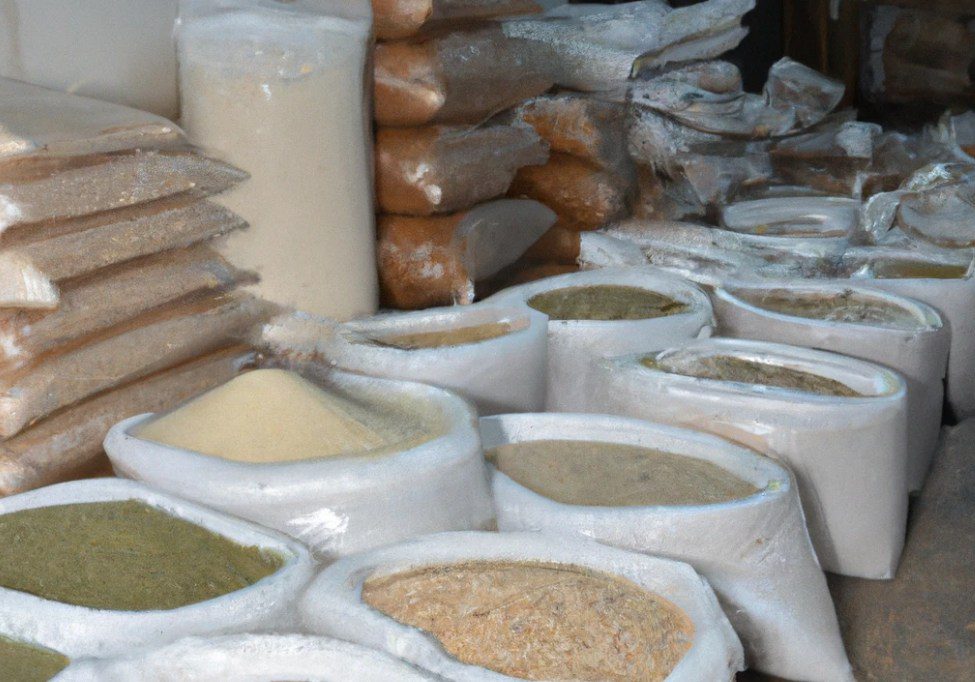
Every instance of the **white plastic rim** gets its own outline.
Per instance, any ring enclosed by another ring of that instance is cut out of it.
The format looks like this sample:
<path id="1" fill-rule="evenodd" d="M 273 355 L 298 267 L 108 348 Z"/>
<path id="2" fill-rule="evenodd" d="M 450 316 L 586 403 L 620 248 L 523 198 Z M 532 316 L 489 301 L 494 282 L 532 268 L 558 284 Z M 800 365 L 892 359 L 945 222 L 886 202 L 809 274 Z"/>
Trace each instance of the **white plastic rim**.
<path id="1" fill-rule="evenodd" d="M 336 368 L 372 376 L 418 381 L 453 390 L 474 403 L 480 414 L 541 410 L 544 405 L 547 355 L 546 316 L 531 308 L 475 304 L 470 306 L 458 306 L 382 315 L 341 325 L 333 332 L 325 329 L 319 345 L 323 357 Z M 409 350 L 375 344 L 371 340 L 393 335 L 440 331 L 499 322 L 510 325 L 511 331 L 499 337 L 455 346 Z"/>
<path id="2" fill-rule="evenodd" d="M 417 383 L 365 377 L 332 370 L 323 383 L 380 405 L 389 400 L 409 398 L 443 429 L 429 440 L 404 450 L 372 456 L 327 458 L 278 463 L 249 463 L 228 460 L 145 440 L 132 434 L 138 425 L 154 417 L 150 413 L 125 420 L 110 429 L 104 445 L 116 473 L 291 535 L 306 544 L 323 560 L 436 531 L 482 529 L 494 522 L 487 475 L 473 409 L 467 402 L 449 391 Z"/>
<path id="3" fill-rule="evenodd" d="M 717 504 L 613 507 L 575 505 L 557 502 L 525 487 L 497 469 L 492 469 L 492 484 L 499 531 L 570 531 L 622 549 L 657 555 L 689 563 L 710 582 L 743 643 L 749 668 L 789 679 L 829 682 L 852 679 L 828 588 L 809 539 L 797 491 L 790 472 L 780 464 L 749 449 L 709 434 L 622 417 L 565 413 L 502 415 L 480 419 L 482 442 L 486 451 L 506 444 L 545 440 L 565 440 L 616 443 L 655 449 L 713 463 L 755 486 L 760 491 L 746 498 Z"/>
<path id="4" fill-rule="evenodd" d="M 537 562 L 582 567 L 624 578 L 665 598 L 684 611 L 695 626 L 693 645 L 667 678 L 668 682 L 699 682 L 703 680 L 730 680 L 743 666 L 742 646 L 722 611 L 711 588 L 691 567 L 684 563 L 623 551 L 568 534 L 467 532 L 437 534 L 344 558 L 318 574 L 298 605 L 306 627 L 312 631 L 384 650 L 420 667 L 457 682 L 500 682 L 518 679 L 475 666 L 466 665 L 448 655 L 434 637 L 418 629 L 400 623 L 365 604 L 361 597 L 362 584 L 372 576 L 393 574 L 428 566 L 477 561 Z"/>
<path id="5" fill-rule="evenodd" d="M 904 249 L 856 248 L 848 251 L 843 260 L 845 266 L 858 286 L 882 290 L 923 301 L 940 311 L 951 332 L 946 391 L 947 400 L 958 421 L 975 415 L 975 374 L 971 365 L 975 352 L 975 268 L 971 249 L 949 256 Z M 886 276 L 882 271 L 889 266 L 895 267 L 905 263 L 928 263 L 934 265 L 959 265 L 968 271 L 964 277 L 954 279 L 915 277 L 907 278 Z"/>
<path id="6" fill-rule="evenodd" d="M 710 335 L 715 322 L 710 301 L 706 294 L 694 284 L 675 275 L 647 266 L 638 268 L 606 268 L 551 277 L 504 290 L 487 299 L 490 303 L 519 305 L 528 308 L 528 300 L 541 293 L 565 288 L 601 285 L 613 285 L 637 287 L 667 296 L 686 305 L 687 309 L 680 313 L 652 319 L 612 321 L 584 320 L 548 320 L 548 363 L 545 411 L 569 411 L 581 409 L 585 403 L 591 377 L 598 359 L 637 351 L 662 349 L 684 340 Z"/>
<path id="7" fill-rule="evenodd" d="M 906 379 L 908 404 L 908 486 L 911 491 L 920 490 L 939 442 L 950 335 L 937 310 L 922 302 L 899 295 L 838 282 L 820 282 L 804 280 L 756 283 L 728 282 L 711 295 L 721 334 L 726 336 L 789 344 L 834 352 L 882 364 L 899 372 Z M 915 321 L 911 328 L 807 318 L 768 310 L 743 299 L 741 295 L 759 295 L 772 292 L 819 296 L 836 296 L 848 293 L 906 312 Z"/>
<path id="8" fill-rule="evenodd" d="M 691 272 L 701 271 L 705 274 L 713 274 L 713 279 L 719 279 L 723 274 L 730 275 L 738 271 L 757 271 L 771 268 L 800 270 L 804 263 L 815 262 L 821 259 L 838 257 L 847 247 L 847 238 L 810 238 L 749 234 L 708 226 L 676 221 L 651 221 L 630 219 L 608 227 L 603 232 L 608 235 L 632 242 L 642 249 L 651 263 L 663 259 L 685 267 L 679 257 L 683 256 L 694 266 L 689 268 Z"/>
<path id="9" fill-rule="evenodd" d="M 111 659 L 88 659 L 75 662 L 54 678 L 51 682 L 131 682 L 135 680 L 158 682 L 202 682 L 206 681 L 263 682 L 270 680 L 301 680 L 305 682 L 332 682 L 339 679 L 348 682 L 388 682 L 392 680 L 407 682 L 429 682 L 439 679 L 381 652 L 329 638 L 295 634 L 244 634 L 202 638 L 187 638 L 156 649 L 142 650 Z"/>
<path id="10" fill-rule="evenodd" d="M 741 201 L 722 206 L 720 210 L 720 220 L 722 227 L 739 233 L 787 236 L 791 235 L 812 238 L 849 238 L 857 224 L 861 203 L 859 199 L 841 196 L 793 196 L 789 197 L 775 197 Z"/>
<path id="11" fill-rule="evenodd" d="M 690 342 L 668 350 L 618 358 L 602 362 L 592 387 L 588 412 L 618 414 L 707 431 L 741 443 L 786 463 L 795 473 L 811 537 L 823 569 L 844 575 L 876 579 L 892 578 L 904 543 L 907 508 L 907 402 L 905 380 L 895 372 L 874 364 L 833 353 L 764 342 L 721 339 Z M 689 362 L 716 354 L 775 364 L 837 380 L 864 395 L 857 397 L 820 395 L 788 389 L 692 377 L 645 367 L 640 361 L 648 356 L 664 362 Z"/>
<path id="12" fill-rule="evenodd" d="M 115 479 L 93 479 L 54 485 L 0 500 L 0 514 L 56 505 L 127 500 L 137 500 L 246 546 L 255 546 L 279 553 L 286 561 L 278 571 L 246 588 L 209 600 L 169 610 L 137 611 L 119 611 L 95 609 L 53 601 L 22 592 L 0 587 L 0 634 L 17 640 L 33 642 L 62 653 L 70 658 L 124 655 L 136 647 L 159 646 L 187 636 L 220 634 L 293 627 L 295 601 L 314 573 L 315 563 L 307 549 L 298 542 L 273 531 L 154 490 L 135 482 Z"/>

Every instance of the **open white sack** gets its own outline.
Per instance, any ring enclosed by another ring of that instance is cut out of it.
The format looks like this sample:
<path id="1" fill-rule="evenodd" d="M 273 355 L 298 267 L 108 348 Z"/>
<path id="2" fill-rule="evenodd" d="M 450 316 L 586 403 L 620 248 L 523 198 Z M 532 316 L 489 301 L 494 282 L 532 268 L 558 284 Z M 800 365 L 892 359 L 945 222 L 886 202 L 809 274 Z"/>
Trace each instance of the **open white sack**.
<path id="1" fill-rule="evenodd" d="M 566 534 L 473 532 L 467 533 L 440 533 L 341 559 L 319 574 L 302 598 L 299 609 L 308 629 L 386 651 L 451 680 L 467 682 L 513 682 L 516 678 L 462 663 L 448 655 L 434 637 L 418 629 L 400 623 L 365 604 L 361 597 L 362 584 L 373 575 L 388 575 L 425 566 L 460 563 L 477 560 L 527 562 L 577 566 L 624 578 L 665 598 L 684 611 L 695 627 L 693 644 L 666 680 L 670 682 L 692 682 L 730 680 L 743 666 L 742 647 L 707 583 L 687 564 L 616 549 Z"/>
<path id="2" fill-rule="evenodd" d="M 923 301 L 940 311 L 951 332 L 946 391 L 948 403 L 959 420 L 975 415 L 975 373 L 972 369 L 972 360 L 975 356 L 975 270 L 970 249 L 956 254 L 936 254 L 907 249 L 867 248 L 849 249 L 843 259 L 843 269 L 857 285 L 882 290 Z M 927 266 L 934 268 L 944 267 L 961 270 L 965 274 L 956 277 L 926 276 L 923 270 Z M 903 268 L 915 270 L 916 275 L 905 277 Z"/>
<path id="3" fill-rule="evenodd" d="M 116 473 L 284 532 L 306 543 L 320 558 L 329 559 L 422 534 L 439 531 L 481 529 L 494 521 L 487 475 L 472 407 L 465 401 L 448 391 L 417 383 L 358 376 L 342 372 L 328 371 L 312 378 L 324 386 L 376 405 L 394 408 L 406 400 L 417 406 L 417 416 L 436 428 L 428 441 L 386 454 L 299 460 L 281 463 L 250 463 L 233 461 L 145 440 L 133 434 L 137 426 L 154 416 L 144 414 L 118 423 L 106 436 L 105 447 Z"/>
<path id="4" fill-rule="evenodd" d="M 93 479 L 55 485 L 0 500 L 0 514 L 48 506 L 93 502 L 137 500 L 247 546 L 256 546 L 279 553 L 285 561 L 278 571 L 246 588 L 212 599 L 169 610 L 137 611 L 117 611 L 88 608 L 49 600 L 30 594 L 0 587 L 0 634 L 16 640 L 38 643 L 72 658 L 88 656 L 103 657 L 127 654 L 135 647 L 159 646 L 190 635 L 211 635 L 294 627 L 294 602 L 313 574 L 315 564 L 306 547 L 278 533 L 157 491 L 134 482 L 115 479 Z"/>
<path id="5" fill-rule="evenodd" d="M 789 679 L 828 682 L 853 679 L 825 578 L 814 553 L 792 475 L 785 467 L 744 447 L 712 435 L 623 417 L 577 414 L 521 414 L 482 418 L 479 423 L 485 451 L 507 444 L 544 440 L 580 440 L 638 446 L 712 462 L 756 487 L 760 492 L 742 499 L 710 505 L 625 506 L 618 507 L 573 505 L 558 502 L 527 488 L 495 468 L 491 474 L 499 531 L 570 531 L 620 548 L 688 562 L 709 581 L 744 645 L 749 668 Z"/>
<path id="6" fill-rule="evenodd" d="M 52 682 L 188 682 L 266 682 L 270 680 L 302 680 L 306 682 L 389 682 L 393 680 L 408 682 L 429 682 L 439 679 L 381 652 L 334 639 L 294 634 L 245 634 L 203 638 L 187 638 L 157 649 L 142 650 L 112 659 L 88 659 L 75 662 L 54 678 Z"/>
<path id="7" fill-rule="evenodd" d="M 675 275 L 646 266 L 638 268 L 605 268 L 557 276 L 506 289 L 487 299 L 492 304 L 528 306 L 528 301 L 539 293 L 573 287 L 612 285 L 636 287 L 667 296 L 686 305 L 686 311 L 652 319 L 611 321 L 585 320 L 548 320 L 548 361 L 546 411 L 572 411 L 585 405 L 595 364 L 598 359 L 644 350 L 659 350 L 688 339 L 710 335 L 714 322 L 709 298 L 696 285 Z"/>
<path id="8" fill-rule="evenodd" d="M 417 381 L 453 390 L 474 403 L 480 414 L 541 410 L 544 406 L 547 356 L 546 316 L 532 309 L 476 304 L 424 310 L 416 312 L 387 314 L 337 325 L 327 320 L 302 314 L 282 316 L 264 327 L 263 338 L 275 352 L 317 355 L 336 368 L 370 376 Z M 493 323 L 510 324 L 511 331 L 499 337 L 465 344 L 430 348 L 405 349 L 373 342 L 390 336 L 442 331 Z"/>
<path id="9" fill-rule="evenodd" d="M 822 566 L 829 572 L 881 580 L 894 576 L 904 542 L 907 508 L 906 384 L 898 374 L 880 366 L 828 352 L 762 342 L 723 339 L 690 342 L 666 351 L 618 358 L 602 362 L 592 384 L 588 411 L 625 415 L 707 431 L 737 441 L 786 463 L 796 476 L 811 537 Z M 710 356 L 727 356 L 777 365 L 836 380 L 861 393 L 864 397 L 827 396 L 773 387 L 692 377 L 645 367 L 640 361 L 648 357 L 674 366 Z"/>
<path id="10" fill-rule="evenodd" d="M 784 281 L 775 283 L 747 284 L 732 282 L 714 291 L 712 299 L 721 333 L 730 337 L 768 341 L 830 351 L 875 362 L 896 370 L 906 379 L 908 406 L 908 485 L 911 492 L 921 489 L 939 440 L 950 334 L 936 309 L 919 301 L 890 293 L 854 287 L 844 283 L 804 281 Z M 913 318 L 911 328 L 872 323 L 868 324 L 809 318 L 767 310 L 740 297 L 784 291 L 799 295 L 837 296 L 850 294 L 900 310 Z"/>

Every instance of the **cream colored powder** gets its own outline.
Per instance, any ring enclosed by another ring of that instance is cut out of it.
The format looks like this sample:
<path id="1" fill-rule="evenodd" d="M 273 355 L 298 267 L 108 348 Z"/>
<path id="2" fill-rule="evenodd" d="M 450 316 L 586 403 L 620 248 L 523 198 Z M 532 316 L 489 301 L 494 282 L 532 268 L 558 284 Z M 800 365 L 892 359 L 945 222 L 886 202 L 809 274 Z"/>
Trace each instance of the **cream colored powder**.
<path id="1" fill-rule="evenodd" d="M 394 422 L 375 408 L 321 389 L 297 374 L 277 369 L 263 369 L 242 374 L 229 382 L 198 397 L 172 412 L 153 420 L 138 428 L 135 434 L 141 438 L 225 459 L 247 462 L 282 462 L 357 454 L 380 450 L 407 440 L 411 426 Z"/>
<path id="2" fill-rule="evenodd" d="M 746 290 L 733 292 L 736 296 L 757 307 L 773 312 L 800 317 L 842 323 L 879 326 L 901 329 L 918 329 L 926 326 L 916 313 L 897 305 L 889 303 L 879 298 L 866 296 L 848 289 L 840 293 L 790 291 L 786 289 Z"/>
<path id="3" fill-rule="evenodd" d="M 633 506 L 714 504 L 743 498 L 759 492 L 757 488 L 729 472 L 707 461 L 648 448 L 616 443 L 564 440 L 541 440 L 507 444 L 489 451 L 488 457 L 498 469 L 520 484 L 544 496 L 564 504 L 594 506 Z"/>
<path id="4" fill-rule="evenodd" d="M 511 324 L 500 322 L 486 324 L 435 331 L 383 336 L 372 340 L 377 344 L 407 350 L 426 349 L 464 345 L 498 338 L 512 332 Z"/>
<path id="5" fill-rule="evenodd" d="M 503 674 L 527 680 L 574 681 L 650 682 L 664 680 L 692 645 L 694 626 L 686 614 L 671 602 L 628 581 L 579 567 L 536 563 L 479 561 L 453 565 L 435 566 L 389 576 L 371 578 L 363 585 L 362 598 L 367 604 L 402 623 L 423 629 L 437 638 L 448 653 L 463 663 L 480 666 Z"/>
<path id="6" fill-rule="evenodd" d="M 774 364 L 721 355 L 694 358 L 691 362 L 674 363 L 669 359 L 659 362 L 652 358 L 645 358 L 641 363 L 648 367 L 686 376 L 724 381 L 782 388 L 821 395 L 848 397 L 855 397 L 863 395 L 841 382 L 819 375 Z"/>

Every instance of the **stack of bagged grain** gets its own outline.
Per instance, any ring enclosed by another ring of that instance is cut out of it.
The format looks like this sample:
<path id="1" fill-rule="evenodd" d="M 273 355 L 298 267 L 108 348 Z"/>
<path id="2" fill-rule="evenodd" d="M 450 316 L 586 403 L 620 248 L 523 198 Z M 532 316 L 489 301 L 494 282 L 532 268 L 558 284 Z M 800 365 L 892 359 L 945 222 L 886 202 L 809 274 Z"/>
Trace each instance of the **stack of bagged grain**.
<path id="1" fill-rule="evenodd" d="M 270 311 L 265 304 L 233 290 L 252 276 L 233 268 L 205 244 L 209 240 L 245 226 L 237 216 L 207 199 L 240 183 L 246 174 L 199 153 L 172 122 L 140 111 L 4 79 L 0 81 L 0 410 L 0 496 L 99 471 L 103 465 L 101 442 L 109 427 L 123 417 L 167 408 L 231 377 L 252 355 L 241 341 Z"/>
<path id="2" fill-rule="evenodd" d="M 710 59 L 735 46 L 747 32 L 740 24 L 743 15 L 754 5 L 750 0 L 716 0 L 685 8 L 672 9 L 665 2 L 631 2 L 618 5 L 567 5 L 552 9 L 542 18 L 513 19 L 503 25 L 507 34 L 532 41 L 548 50 L 556 91 L 525 102 L 507 115 L 508 120 L 535 130 L 551 147 L 549 163 L 520 169 L 509 192 L 511 196 L 535 198 L 555 210 L 559 222 L 495 283 L 502 286 L 579 268 L 582 234 L 632 215 L 637 202 L 637 170 L 628 152 L 629 91 L 646 73 L 657 74 L 694 59 Z"/>
<path id="3" fill-rule="evenodd" d="M 379 207 L 379 260 L 384 302 L 399 309 L 468 302 L 500 285 L 575 268 L 580 231 L 593 230 L 630 213 L 637 177 L 626 151 L 626 98 L 631 76 L 645 70 L 656 72 L 670 64 L 714 57 L 736 46 L 747 31 L 739 24 L 754 0 L 715 0 L 676 10 L 661 0 L 646 0 L 615 5 L 571 5 L 548 1 L 500 0 L 477 4 L 462 0 L 373 0 L 375 27 L 380 42 L 376 49 L 377 191 Z M 473 286 L 495 275 L 484 291 Z M 511 200 L 490 202 L 505 193 Z M 544 238 L 518 260 L 544 232 Z M 542 213 L 540 203 L 555 211 Z"/>
<path id="4" fill-rule="evenodd" d="M 546 162 L 548 146 L 529 128 L 485 121 L 493 115 L 551 88 L 552 82 L 544 52 L 525 40 L 505 36 L 496 17 L 540 10 L 532 0 L 495 0 L 478 4 L 463 0 L 373 0 L 374 26 L 379 42 L 375 51 L 376 183 L 381 294 L 384 304 L 399 308 L 420 308 L 436 305 L 473 302 L 475 281 L 490 276 L 522 254 L 555 221 L 552 213 L 538 202 L 502 200 L 519 167 Z"/>

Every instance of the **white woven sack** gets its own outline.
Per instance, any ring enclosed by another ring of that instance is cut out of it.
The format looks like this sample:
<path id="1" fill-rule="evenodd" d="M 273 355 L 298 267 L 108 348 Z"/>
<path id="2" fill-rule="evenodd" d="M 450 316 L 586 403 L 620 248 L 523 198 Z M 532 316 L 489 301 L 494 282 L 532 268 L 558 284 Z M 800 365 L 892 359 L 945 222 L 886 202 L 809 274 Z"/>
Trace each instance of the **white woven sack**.
<path id="1" fill-rule="evenodd" d="M 606 268 L 557 276 L 506 289 L 487 299 L 492 303 L 528 306 L 528 300 L 541 293 L 566 288 L 599 285 L 613 285 L 637 287 L 668 296 L 685 304 L 688 308 L 681 313 L 651 319 L 612 321 L 582 320 L 548 320 L 548 365 L 546 411 L 573 411 L 584 405 L 595 363 L 599 359 L 647 349 L 663 349 L 683 340 L 710 335 L 713 324 L 713 314 L 708 296 L 690 281 L 645 265 L 639 268 Z"/>
<path id="2" fill-rule="evenodd" d="M 117 611 L 88 608 L 49 600 L 30 594 L 0 587 L 0 634 L 16 640 L 36 643 L 62 653 L 70 658 L 89 656 L 102 657 L 126 654 L 136 647 L 159 646 L 190 635 L 209 635 L 293 627 L 295 600 L 313 574 L 315 564 L 307 549 L 299 543 L 278 533 L 157 491 L 134 482 L 115 479 L 94 479 L 55 485 L 0 500 L 0 514 L 47 506 L 106 501 L 138 500 L 174 516 L 196 524 L 245 546 L 256 546 L 279 553 L 286 561 L 278 571 L 246 588 L 209 600 L 169 610 L 139 611 Z"/>
<path id="3" fill-rule="evenodd" d="M 749 668 L 789 679 L 829 682 L 854 679 L 845 653 L 828 588 L 809 539 L 797 490 L 790 472 L 781 465 L 749 449 L 709 434 L 622 417 L 579 414 L 515 414 L 481 418 L 482 442 L 486 451 L 507 444 L 546 440 L 579 440 L 645 447 L 714 463 L 756 487 L 760 492 L 746 498 L 717 504 L 613 507 L 574 505 L 555 501 L 529 489 L 495 468 L 492 473 L 495 508 L 500 531 L 570 531 L 621 548 L 688 562 L 710 582 L 743 643 Z"/>
<path id="4" fill-rule="evenodd" d="M 470 533 L 440 533 L 345 558 L 320 573 L 306 592 L 299 606 L 305 624 L 310 630 L 387 651 L 415 665 L 457 682 L 503 682 L 517 679 L 476 666 L 466 665 L 448 655 L 434 637 L 416 628 L 404 625 L 366 605 L 361 598 L 362 584 L 373 575 L 387 575 L 426 566 L 478 561 L 516 561 L 577 566 L 622 577 L 669 600 L 685 612 L 695 626 L 693 644 L 667 678 L 667 682 L 700 682 L 704 680 L 730 680 L 743 666 L 742 647 L 707 583 L 687 564 L 619 550 L 570 535 L 531 533 Z"/>
<path id="5" fill-rule="evenodd" d="M 691 342 L 662 352 L 617 358 L 602 363 L 591 390 L 590 412 L 617 414 L 703 430 L 740 442 L 787 464 L 795 473 L 810 533 L 822 566 L 828 571 L 857 577 L 883 579 L 894 576 L 904 542 L 907 507 L 906 385 L 897 373 L 873 364 L 832 353 L 770 343 L 722 339 Z M 676 365 L 715 355 L 767 362 L 837 380 L 862 393 L 863 397 L 839 397 L 757 385 L 690 377 L 644 366 L 640 361 L 646 357 Z"/>
<path id="6" fill-rule="evenodd" d="M 939 440 L 950 334 L 936 309 L 919 301 L 894 294 L 852 286 L 846 283 L 826 283 L 806 280 L 756 284 L 727 283 L 711 295 L 722 336 L 768 341 L 830 351 L 875 362 L 896 370 L 906 379 L 908 403 L 908 487 L 912 492 L 921 489 Z M 764 292 L 783 292 L 810 295 L 838 296 L 849 293 L 905 312 L 914 320 L 909 328 L 873 323 L 869 324 L 810 318 L 770 311 L 743 299 L 740 295 L 759 296 Z"/>
<path id="7" fill-rule="evenodd" d="M 387 314 L 337 325 L 326 320 L 294 315 L 276 319 L 265 327 L 264 338 L 273 349 L 316 353 L 336 368 L 371 376 L 417 381 L 453 390 L 474 403 L 480 414 L 539 410 L 544 406 L 547 356 L 546 331 L 547 317 L 537 311 L 517 307 L 477 304 L 424 310 L 416 312 Z M 502 336 L 477 342 L 436 348 L 404 349 L 370 342 L 388 336 L 440 331 L 491 323 L 508 323 L 513 330 Z"/>
<path id="8" fill-rule="evenodd" d="M 253 463 L 232 461 L 146 440 L 132 434 L 136 427 L 154 415 L 141 415 L 118 423 L 106 436 L 105 447 L 116 473 L 284 532 L 306 543 L 320 558 L 328 559 L 430 532 L 486 528 L 493 520 L 487 474 L 481 453 L 474 412 L 468 403 L 449 391 L 417 383 L 366 377 L 331 370 L 320 382 L 380 406 L 408 400 L 438 429 L 430 440 L 406 449 L 374 456 L 325 458 L 278 463 Z"/>

